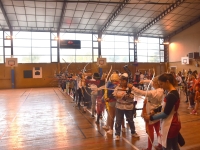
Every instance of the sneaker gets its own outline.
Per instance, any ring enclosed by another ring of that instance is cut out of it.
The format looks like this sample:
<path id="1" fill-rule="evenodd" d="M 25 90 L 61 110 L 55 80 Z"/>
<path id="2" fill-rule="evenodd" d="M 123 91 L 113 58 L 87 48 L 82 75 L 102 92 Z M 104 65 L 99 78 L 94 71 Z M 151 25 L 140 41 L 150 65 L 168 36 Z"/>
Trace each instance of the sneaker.
<path id="1" fill-rule="evenodd" d="M 133 136 L 131 137 L 134 137 L 139 138 L 140 136 L 136 133 L 135 133 L 131 135 Z"/>
<path id="2" fill-rule="evenodd" d="M 111 129 L 107 131 L 107 134 L 111 134 L 112 136 L 113 132 L 113 129 L 112 131 Z"/>
<path id="3" fill-rule="evenodd" d="M 125 132 L 125 128 L 122 128 L 122 132 Z"/>
<path id="4" fill-rule="evenodd" d="M 109 129 L 109 126 L 105 125 L 101 127 L 104 129 L 107 130 Z"/>
<path id="5" fill-rule="evenodd" d="M 95 118 L 95 116 L 93 115 L 91 115 L 91 118 Z"/>
<path id="6" fill-rule="evenodd" d="M 120 136 L 118 135 L 116 135 L 115 138 L 116 141 L 119 141 L 120 140 Z"/>

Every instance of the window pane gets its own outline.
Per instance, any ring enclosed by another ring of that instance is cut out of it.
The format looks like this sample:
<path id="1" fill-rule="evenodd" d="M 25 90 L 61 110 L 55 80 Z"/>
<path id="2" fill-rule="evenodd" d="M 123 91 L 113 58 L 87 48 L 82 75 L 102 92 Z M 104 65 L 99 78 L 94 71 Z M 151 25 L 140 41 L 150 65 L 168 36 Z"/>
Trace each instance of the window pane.
<path id="1" fill-rule="evenodd" d="M 154 43 L 159 44 L 159 38 L 148 38 L 148 43 L 151 44 L 149 43 Z"/>
<path id="2" fill-rule="evenodd" d="M 97 47 L 98 49 L 98 42 L 93 42 L 93 47 Z"/>
<path id="3" fill-rule="evenodd" d="M 134 55 L 134 50 L 130 50 L 130 55 Z"/>
<path id="4" fill-rule="evenodd" d="M 57 48 L 52 48 L 52 55 L 56 55 L 57 57 Z"/>
<path id="5" fill-rule="evenodd" d="M 32 40 L 32 47 L 50 47 L 50 40 Z"/>
<path id="6" fill-rule="evenodd" d="M 147 43 L 138 43 L 137 46 L 137 50 L 144 49 L 146 50 L 147 48 Z"/>
<path id="7" fill-rule="evenodd" d="M 134 43 L 129 43 L 130 48 L 133 49 L 134 47 Z"/>
<path id="8" fill-rule="evenodd" d="M 92 41 L 81 41 L 81 48 L 86 47 L 92 47 Z"/>
<path id="9" fill-rule="evenodd" d="M 103 42 L 106 41 L 114 41 L 114 35 L 102 35 L 102 38 Z"/>
<path id="10" fill-rule="evenodd" d="M 139 62 L 147 62 L 147 57 L 145 56 L 139 56 L 137 57 L 138 61 Z"/>
<path id="11" fill-rule="evenodd" d="M 58 56 L 52 56 L 52 62 L 58 62 L 57 57 Z"/>
<path id="12" fill-rule="evenodd" d="M 11 48 L 5 48 L 5 55 L 10 56 L 11 56 Z"/>
<path id="13" fill-rule="evenodd" d="M 4 40 L 5 44 L 5 46 L 11 46 L 11 40 Z"/>
<path id="14" fill-rule="evenodd" d="M 76 55 L 92 55 L 92 49 L 90 48 L 83 48 L 81 49 L 77 49 L 76 51 Z"/>
<path id="15" fill-rule="evenodd" d="M 148 50 L 148 56 L 159 56 L 159 50 Z"/>
<path id="16" fill-rule="evenodd" d="M 3 31 L 0 31 L 0 39 L 3 39 Z"/>
<path id="17" fill-rule="evenodd" d="M 109 62 L 114 62 L 115 59 L 114 56 L 107 56 L 103 55 L 102 58 L 106 58 L 106 61 Z"/>
<path id="18" fill-rule="evenodd" d="M 114 42 L 102 42 L 101 44 L 101 48 L 114 48 Z"/>
<path id="19" fill-rule="evenodd" d="M 96 55 L 93 56 L 94 60 L 92 61 L 97 62 L 97 60 L 98 56 Z"/>
<path id="20" fill-rule="evenodd" d="M 62 63 L 68 62 L 72 63 L 70 62 L 75 62 L 75 56 L 61 56 L 60 59 L 61 64 Z M 64 60 L 63 61 L 63 59 L 64 59 Z"/>
<path id="21" fill-rule="evenodd" d="M 129 62 L 129 56 L 115 56 L 115 62 Z"/>
<path id="22" fill-rule="evenodd" d="M 155 49 L 159 50 L 159 44 L 148 44 L 148 49 Z"/>
<path id="23" fill-rule="evenodd" d="M 164 50 L 164 45 L 160 45 L 160 50 Z"/>
<path id="24" fill-rule="evenodd" d="M 75 40 L 75 33 L 60 33 L 60 35 L 61 39 L 70 40 Z"/>
<path id="25" fill-rule="evenodd" d="M 101 55 L 114 55 L 114 49 L 101 49 Z"/>
<path id="26" fill-rule="evenodd" d="M 130 62 L 134 62 L 134 55 L 130 55 Z"/>
<path id="27" fill-rule="evenodd" d="M 161 57 L 161 62 L 164 62 L 164 57 Z"/>
<path id="28" fill-rule="evenodd" d="M 50 57 L 50 48 L 32 48 L 32 55 L 49 55 Z"/>
<path id="29" fill-rule="evenodd" d="M 129 50 L 127 49 L 115 49 L 115 55 L 129 55 Z"/>
<path id="30" fill-rule="evenodd" d="M 18 63 L 31 63 L 31 56 L 22 56 L 14 55 L 15 58 L 18 58 Z"/>
<path id="31" fill-rule="evenodd" d="M 138 57 L 139 55 L 146 56 L 147 56 L 147 50 L 138 50 L 137 53 Z"/>
<path id="32" fill-rule="evenodd" d="M 4 34 L 4 38 L 7 38 L 5 37 L 10 36 L 10 32 L 9 31 L 5 31 Z"/>
<path id="33" fill-rule="evenodd" d="M 149 38 L 146 37 L 139 37 L 138 39 L 139 43 L 147 43 L 147 39 Z"/>
<path id="34" fill-rule="evenodd" d="M 4 59 L 3 56 L 0 56 L 0 63 L 4 63 Z"/>
<path id="35" fill-rule="evenodd" d="M 57 33 L 51 33 L 51 39 L 55 39 L 57 37 Z"/>
<path id="36" fill-rule="evenodd" d="M 31 47 L 31 40 L 21 39 L 14 39 L 13 42 L 13 46 L 17 46 L 26 47 Z"/>
<path id="37" fill-rule="evenodd" d="M 164 51 L 160 51 L 160 56 L 163 56 L 164 58 Z"/>
<path id="38" fill-rule="evenodd" d="M 160 57 L 148 57 L 148 62 L 160 62 Z"/>
<path id="39" fill-rule="evenodd" d="M 0 55 L 3 55 L 3 47 L 0 47 Z"/>
<path id="40" fill-rule="evenodd" d="M 88 40 L 92 41 L 92 34 L 78 34 L 77 32 L 76 36 L 76 40 Z"/>
<path id="41" fill-rule="evenodd" d="M 24 39 L 31 39 L 31 32 L 15 31 L 13 31 L 14 40 L 15 39 L 21 38 Z"/>
<path id="42" fill-rule="evenodd" d="M 128 36 L 115 36 L 115 41 L 124 41 L 128 42 Z"/>
<path id="43" fill-rule="evenodd" d="M 97 34 L 93 34 L 93 41 L 97 41 L 98 37 L 98 35 Z"/>
<path id="44" fill-rule="evenodd" d="M 32 32 L 32 39 L 50 39 L 50 32 Z"/>
<path id="45" fill-rule="evenodd" d="M 128 42 L 115 42 L 115 48 L 127 48 L 128 50 L 129 47 Z"/>
<path id="46" fill-rule="evenodd" d="M 50 56 L 34 56 L 33 54 L 32 59 L 32 63 L 45 63 L 50 62 Z"/>
<path id="47" fill-rule="evenodd" d="M 98 49 L 93 49 L 93 55 L 97 55 L 98 57 Z"/>
<path id="48" fill-rule="evenodd" d="M 92 62 L 92 56 L 76 56 L 76 62 Z"/>
<path id="49" fill-rule="evenodd" d="M 51 43 L 52 41 L 51 45 L 52 44 L 51 46 L 53 47 L 57 47 L 57 40 L 52 40 Z"/>
<path id="50" fill-rule="evenodd" d="M 60 56 L 65 55 L 75 55 L 76 50 L 74 49 L 60 49 Z"/>
<path id="51" fill-rule="evenodd" d="M 31 55 L 31 48 L 26 48 L 14 47 L 13 50 L 13 54 L 16 55 Z"/>

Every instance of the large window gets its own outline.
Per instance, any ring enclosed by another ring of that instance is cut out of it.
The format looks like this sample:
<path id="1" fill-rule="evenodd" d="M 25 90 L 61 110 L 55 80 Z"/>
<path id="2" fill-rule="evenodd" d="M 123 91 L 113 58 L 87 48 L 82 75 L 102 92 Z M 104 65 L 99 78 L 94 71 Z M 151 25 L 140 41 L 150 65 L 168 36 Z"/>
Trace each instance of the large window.
<path id="1" fill-rule="evenodd" d="M 103 58 L 107 58 L 107 62 L 129 62 L 129 41 L 128 36 L 124 36 L 108 35 L 102 35 L 101 52 Z"/>
<path id="2" fill-rule="evenodd" d="M 60 33 L 61 37 L 61 40 L 80 40 L 81 42 L 81 49 L 60 49 L 60 62 L 91 62 L 93 61 L 92 56 L 93 56 L 92 47 L 92 34 L 87 34 L 69 33 Z"/>
<path id="3" fill-rule="evenodd" d="M 13 40 L 13 54 L 15 58 L 18 58 L 18 63 L 49 63 L 50 61 L 50 32 L 30 32 L 14 31 L 13 34 L 14 39 Z"/>
<path id="4" fill-rule="evenodd" d="M 3 45 L 3 31 L 0 31 L 0 63 L 4 63 L 4 58 Z"/>

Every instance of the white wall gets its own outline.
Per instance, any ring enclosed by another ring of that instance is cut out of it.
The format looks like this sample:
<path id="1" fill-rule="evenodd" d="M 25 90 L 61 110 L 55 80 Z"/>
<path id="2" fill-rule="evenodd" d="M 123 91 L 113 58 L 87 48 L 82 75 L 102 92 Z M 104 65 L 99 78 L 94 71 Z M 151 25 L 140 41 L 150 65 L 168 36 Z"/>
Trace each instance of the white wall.
<path id="1" fill-rule="evenodd" d="M 200 22 L 199 22 L 187 29 L 176 35 L 170 39 L 169 52 L 169 62 L 174 62 L 181 61 L 181 57 L 187 56 L 186 55 L 190 52 L 200 52 Z"/>

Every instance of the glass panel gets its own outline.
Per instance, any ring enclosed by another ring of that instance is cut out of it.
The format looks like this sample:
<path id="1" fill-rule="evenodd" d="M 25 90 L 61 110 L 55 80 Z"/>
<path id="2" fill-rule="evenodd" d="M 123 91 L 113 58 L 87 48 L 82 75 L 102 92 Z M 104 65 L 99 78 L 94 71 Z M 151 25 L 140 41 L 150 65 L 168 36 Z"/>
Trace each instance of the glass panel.
<path id="1" fill-rule="evenodd" d="M 93 34 L 93 41 L 97 41 L 98 37 L 98 35 L 97 34 Z"/>
<path id="2" fill-rule="evenodd" d="M 98 42 L 93 42 L 93 47 L 97 47 L 98 49 Z"/>
<path id="3" fill-rule="evenodd" d="M 4 57 L 2 56 L 0 56 L 0 63 L 4 63 Z"/>
<path id="4" fill-rule="evenodd" d="M 6 38 L 6 36 L 10 36 L 10 32 L 8 31 L 4 31 L 4 38 Z"/>
<path id="5" fill-rule="evenodd" d="M 32 55 L 50 55 L 50 48 L 32 48 Z"/>
<path id="6" fill-rule="evenodd" d="M 114 48 L 114 44 L 116 43 L 112 42 L 106 42 L 102 41 L 101 44 L 101 48 Z"/>
<path id="7" fill-rule="evenodd" d="M 160 44 L 159 43 L 159 38 L 149 38 L 147 39 L 149 44 L 154 43 Z"/>
<path id="8" fill-rule="evenodd" d="M 0 47 L 0 55 L 3 55 L 3 47 Z"/>
<path id="9" fill-rule="evenodd" d="M 3 31 L 0 31 L 0 39 L 3 39 Z"/>
<path id="10" fill-rule="evenodd" d="M 148 56 L 159 56 L 159 50 L 148 50 Z"/>
<path id="11" fill-rule="evenodd" d="M 52 44 L 51 46 L 53 47 L 57 47 L 57 40 L 52 40 L 51 43 L 52 41 L 51 45 Z"/>
<path id="12" fill-rule="evenodd" d="M 92 56 L 76 56 L 76 62 L 92 62 Z"/>
<path id="13" fill-rule="evenodd" d="M 164 45 L 160 45 L 160 50 L 164 50 Z"/>
<path id="14" fill-rule="evenodd" d="M 105 41 L 114 41 L 114 35 L 102 35 L 102 39 L 103 43 Z"/>
<path id="15" fill-rule="evenodd" d="M 147 49 L 147 43 L 137 43 L 137 50 L 143 49 Z"/>
<path id="16" fill-rule="evenodd" d="M 52 55 L 56 55 L 57 57 L 57 48 L 52 48 Z"/>
<path id="17" fill-rule="evenodd" d="M 129 46 L 128 44 L 130 43 L 127 42 L 115 42 L 115 48 L 127 48 L 128 50 Z"/>
<path id="18" fill-rule="evenodd" d="M 137 56 L 138 62 L 147 62 L 147 57 L 145 56 Z"/>
<path id="19" fill-rule="evenodd" d="M 11 46 L 11 40 L 4 40 L 5 44 L 5 46 Z"/>
<path id="20" fill-rule="evenodd" d="M 139 37 L 138 39 L 139 43 L 147 43 L 147 39 L 149 38 L 146 37 Z"/>
<path id="21" fill-rule="evenodd" d="M 92 41 L 92 34 L 80 34 L 76 33 L 76 40 L 88 40 Z"/>
<path id="22" fill-rule="evenodd" d="M 21 38 L 24 39 L 31 39 L 31 32 L 15 31 L 13 31 L 14 40 L 15 39 Z"/>
<path id="23" fill-rule="evenodd" d="M 134 55 L 130 55 L 130 62 L 134 62 Z"/>
<path id="24" fill-rule="evenodd" d="M 106 58 L 106 61 L 109 62 L 114 62 L 115 59 L 114 56 L 107 56 L 103 55 L 102 58 Z"/>
<path id="25" fill-rule="evenodd" d="M 83 48 L 81 49 L 77 49 L 76 51 L 76 55 L 92 55 L 92 49 L 90 48 Z"/>
<path id="26" fill-rule="evenodd" d="M 137 55 L 147 56 L 147 50 L 138 50 L 137 53 Z"/>
<path id="27" fill-rule="evenodd" d="M 148 44 L 148 49 L 155 49 L 159 50 L 159 44 Z"/>
<path id="28" fill-rule="evenodd" d="M 95 59 L 92 61 L 97 62 L 97 60 L 98 56 L 96 55 L 95 54 L 93 58 Z"/>
<path id="29" fill-rule="evenodd" d="M 98 55 L 98 49 L 93 49 L 93 55 Z"/>
<path id="30" fill-rule="evenodd" d="M 115 62 L 129 62 L 129 56 L 115 56 Z"/>
<path id="31" fill-rule="evenodd" d="M 127 49 L 115 49 L 115 55 L 129 55 L 129 50 Z"/>
<path id="32" fill-rule="evenodd" d="M 50 39 L 50 32 L 32 32 L 32 39 Z"/>
<path id="33" fill-rule="evenodd" d="M 58 62 L 57 57 L 58 56 L 52 56 L 52 62 Z"/>
<path id="34" fill-rule="evenodd" d="M 124 41 L 128 42 L 128 36 L 115 36 L 115 41 Z"/>
<path id="35" fill-rule="evenodd" d="M 129 42 L 134 42 L 134 37 L 133 36 L 129 36 Z"/>
<path id="36" fill-rule="evenodd" d="M 114 55 L 114 49 L 101 49 L 101 55 Z"/>
<path id="37" fill-rule="evenodd" d="M 51 39 L 55 39 L 57 37 L 57 33 L 51 33 Z"/>
<path id="38" fill-rule="evenodd" d="M 75 40 L 75 33 L 60 33 L 60 37 L 61 39 L 70 40 Z"/>
<path id="39" fill-rule="evenodd" d="M 32 47 L 50 47 L 50 40 L 32 40 Z"/>
<path id="40" fill-rule="evenodd" d="M 50 56 L 34 56 L 33 54 L 32 59 L 32 63 L 50 63 Z"/>
<path id="41" fill-rule="evenodd" d="M 164 51 L 160 51 L 160 56 L 163 56 L 164 58 Z"/>
<path id="42" fill-rule="evenodd" d="M 133 49 L 134 47 L 134 43 L 129 43 L 130 48 L 129 46 L 129 48 Z"/>
<path id="43" fill-rule="evenodd" d="M 0 46 L 3 46 L 3 39 L 0 39 Z"/>
<path id="44" fill-rule="evenodd" d="M 160 62 L 160 58 L 158 57 L 148 57 L 148 62 Z"/>
<path id="45" fill-rule="evenodd" d="M 13 46 L 17 46 L 26 47 L 31 47 L 31 40 L 25 39 L 14 39 L 13 42 Z"/>
<path id="46" fill-rule="evenodd" d="M 5 55 L 6 55 L 9 56 L 7 55 L 11 56 L 11 48 L 5 48 Z"/>
<path id="47" fill-rule="evenodd" d="M 74 49 L 60 49 L 60 56 L 65 55 L 75 55 L 76 50 Z"/>
<path id="48" fill-rule="evenodd" d="M 18 58 L 18 63 L 31 63 L 31 56 L 22 56 L 14 55 L 15 58 Z"/>
<path id="49" fill-rule="evenodd" d="M 134 50 L 130 50 L 130 55 L 134 55 Z"/>
<path id="50" fill-rule="evenodd" d="M 161 62 L 164 62 L 164 57 L 161 57 Z"/>
<path id="51" fill-rule="evenodd" d="M 60 58 L 60 62 L 62 63 L 71 62 L 69 63 L 74 62 L 75 62 L 75 56 L 61 56 Z"/>
<path id="52" fill-rule="evenodd" d="M 81 48 L 86 47 L 92 47 L 92 41 L 81 41 Z"/>
<path id="53" fill-rule="evenodd" d="M 24 48 L 18 47 L 14 47 L 13 50 L 13 54 L 16 55 L 31 55 L 31 48 Z"/>

